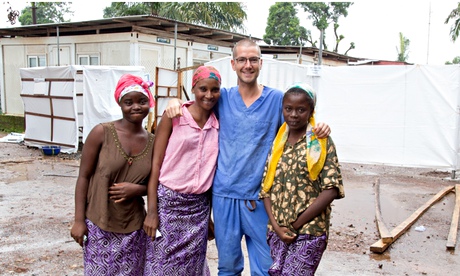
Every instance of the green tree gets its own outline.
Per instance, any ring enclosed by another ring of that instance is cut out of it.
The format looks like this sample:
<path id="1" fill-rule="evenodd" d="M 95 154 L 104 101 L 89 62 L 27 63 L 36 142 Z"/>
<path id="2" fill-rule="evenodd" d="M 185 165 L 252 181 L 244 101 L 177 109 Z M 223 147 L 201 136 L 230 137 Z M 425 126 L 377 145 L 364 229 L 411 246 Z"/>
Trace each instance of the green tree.
<path id="1" fill-rule="evenodd" d="M 460 56 L 458 56 L 452 59 L 454 60 L 451 61 L 447 61 L 446 60 L 445 65 L 460 64 Z"/>
<path id="2" fill-rule="evenodd" d="M 243 23 L 247 16 L 245 10 L 246 6 L 242 3 L 238 2 L 115 2 L 104 9 L 104 18 L 118 17 L 132 15 L 144 15 L 148 14 L 161 16 L 180 21 L 204 25 L 225 30 L 237 32 L 238 31 L 245 31 Z"/>
<path id="3" fill-rule="evenodd" d="M 351 42 L 349 48 L 348 47 L 347 51 L 345 51 L 344 55 L 347 55 L 350 50 L 355 49 L 355 43 L 353 42 Z"/>
<path id="4" fill-rule="evenodd" d="M 346 17 L 348 14 L 348 8 L 354 3 L 350 2 L 331 2 L 327 3 L 323 2 L 295 2 L 296 5 L 300 6 L 303 10 L 309 14 L 307 18 L 313 21 L 313 25 L 320 31 L 320 48 L 328 49 L 325 40 L 325 32 L 331 23 L 333 23 L 335 39 L 335 46 L 332 52 L 338 52 L 338 48 L 339 44 L 345 37 L 342 35 L 338 35 L 337 30 L 339 27 L 338 21 L 341 16 Z M 347 52 L 355 47 L 353 41 L 347 51 Z"/>
<path id="5" fill-rule="evenodd" d="M 453 20 L 454 21 L 452 27 L 451 25 L 450 33 L 451 39 L 454 43 L 455 42 L 459 35 L 460 29 L 460 2 L 458 2 L 458 4 L 456 8 L 452 10 L 448 17 L 446 19 L 444 23 L 447 24 L 448 24 L 450 20 Z"/>
<path id="6" fill-rule="evenodd" d="M 399 50 L 397 46 L 396 49 L 398 54 L 397 59 L 397 61 L 403 62 L 406 62 L 408 58 L 410 40 L 403 36 L 403 35 L 400 31 L 399 35 L 400 41 Z"/>
<path id="7" fill-rule="evenodd" d="M 270 45 L 305 45 L 303 41 L 311 41 L 310 34 L 305 28 L 300 26 L 300 21 L 296 14 L 297 13 L 294 6 L 291 2 L 278 2 L 270 7 L 267 21 L 267 25 L 265 29 L 265 35 L 263 36 L 264 42 Z"/>
<path id="8" fill-rule="evenodd" d="M 64 20 L 64 17 L 66 14 L 73 15 L 74 11 L 72 11 L 70 7 L 71 3 L 69 2 L 31 2 L 31 6 L 28 6 L 21 11 L 21 14 L 18 19 L 21 25 L 29 25 L 33 24 L 33 9 L 35 9 L 36 20 L 36 24 L 55 23 L 64 22 L 68 22 L 71 20 Z"/>
<path id="9" fill-rule="evenodd" d="M 155 15 L 159 15 L 159 11 L 161 6 L 167 6 L 164 4 L 170 4 L 172 3 L 150 2 L 111 2 L 111 6 L 104 8 L 103 13 L 103 17 L 106 18 L 119 17 L 123 16 L 140 15 L 150 14 Z"/>

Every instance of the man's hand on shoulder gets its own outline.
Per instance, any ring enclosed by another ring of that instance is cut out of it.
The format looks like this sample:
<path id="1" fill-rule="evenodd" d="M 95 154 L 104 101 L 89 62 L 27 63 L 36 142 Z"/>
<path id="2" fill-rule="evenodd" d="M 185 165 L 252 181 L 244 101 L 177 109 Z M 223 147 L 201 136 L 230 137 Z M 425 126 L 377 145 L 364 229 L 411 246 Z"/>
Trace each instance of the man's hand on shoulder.
<path id="1" fill-rule="evenodd" d="M 316 124 L 316 126 L 313 130 L 318 139 L 319 138 L 326 138 L 330 135 L 331 131 L 330 126 L 325 123 L 319 122 L 321 123 Z"/>
<path id="2" fill-rule="evenodd" d="M 169 101 L 167 106 L 165 110 L 165 114 L 166 114 L 168 118 L 173 118 L 175 117 L 182 116 L 182 107 L 181 109 L 182 102 L 180 99 L 174 98 Z"/>

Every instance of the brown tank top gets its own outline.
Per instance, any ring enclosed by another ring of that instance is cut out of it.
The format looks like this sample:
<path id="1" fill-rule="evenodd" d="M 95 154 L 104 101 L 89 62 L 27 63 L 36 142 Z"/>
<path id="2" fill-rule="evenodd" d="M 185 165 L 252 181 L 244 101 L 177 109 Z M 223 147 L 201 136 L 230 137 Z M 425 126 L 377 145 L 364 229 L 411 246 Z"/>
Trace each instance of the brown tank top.
<path id="1" fill-rule="evenodd" d="M 88 189 L 87 198 L 86 217 L 103 230 L 118 233 L 129 233 L 142 228 L 146 212 L 143 198 L 140 196 L 118 203 L 114 203 L 109 197 L 108 191 L 109 187 L 115 183 L 126 182 L 147 185 L 149 175 L 151 170 L 154 136 L 150 132 L 148 141 L 143 151 L 139 155 L 129 157 L 122 148 L 116 131 L 113 122 L 102 124 L 104 131 L 104 140 L 99 155 L 96 169 L 90 181 Z"/>

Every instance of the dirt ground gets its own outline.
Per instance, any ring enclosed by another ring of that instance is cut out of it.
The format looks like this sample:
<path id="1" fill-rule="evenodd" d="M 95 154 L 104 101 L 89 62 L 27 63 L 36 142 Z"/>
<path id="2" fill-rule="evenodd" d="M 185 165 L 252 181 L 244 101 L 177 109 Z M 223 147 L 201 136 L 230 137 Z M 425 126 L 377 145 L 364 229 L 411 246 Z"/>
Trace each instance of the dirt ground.
<path id="1" fill-rule="evenodd" d="M 375 204 L 373 183 L 379 178 L 382 214 L 387 227 L 391 230 L 405 220 L 443 188 L 460 183 L 458 179 L 452 181 L 450 173 L 424 169 L 342 163 L 342 168 L 346 197 L 333 203 L 332 222 L 328 247 L 316 275 L 451 275 L 453 271 L 460 271 L 459 245 L 453 250 L 445 249 L 455 203 L 455 193 L 450 193 L 442 198 L 429 209 L 383 253 L 379 254 L 370 251 L 370 246 L 380 239 L 375 220 Z M 73 218 L 74 204 L 74 189 L 79 163 L 79 154 L 60 154 L 56 156 L 44 156 L 39 149 L 11 143 L 0 143 L 0 275 L 83 275 L 82 256 L 81 248 L 73 241 L 69 234 Z M 217 275 L 217 256 L 215 245 L 212 241 L 208 248 L 208 261 L 213 275 Z M 246 263 L 243 275 L 249 275 L 249 264 Z M 425 231 L 415 231 L 418 226 L 424 226 Z M 0 133 L 0 137 L 7 135 Z"/>

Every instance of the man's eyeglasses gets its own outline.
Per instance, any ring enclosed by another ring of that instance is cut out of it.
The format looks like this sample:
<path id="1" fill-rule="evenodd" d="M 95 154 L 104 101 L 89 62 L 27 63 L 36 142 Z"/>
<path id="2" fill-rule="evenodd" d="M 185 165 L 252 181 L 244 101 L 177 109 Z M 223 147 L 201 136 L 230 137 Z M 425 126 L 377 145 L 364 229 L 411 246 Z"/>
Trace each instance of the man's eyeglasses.
<path id="1" fill-rule="evenodd" d="M 252 57 L 248 58 L 244 57 L 238 57 L 240 58 L 235 58 L 236 63 L 240 65 L 244 65 L 249 59 L 250 64 L 254 65 L 258 63 L 260 59 L 260 57 Z"/>

